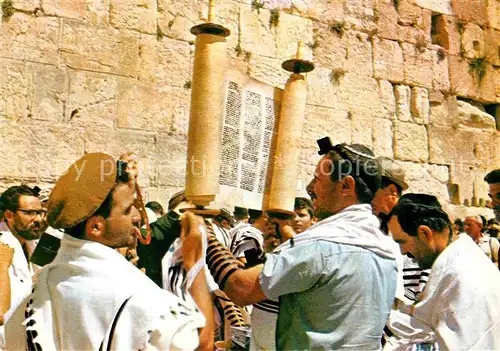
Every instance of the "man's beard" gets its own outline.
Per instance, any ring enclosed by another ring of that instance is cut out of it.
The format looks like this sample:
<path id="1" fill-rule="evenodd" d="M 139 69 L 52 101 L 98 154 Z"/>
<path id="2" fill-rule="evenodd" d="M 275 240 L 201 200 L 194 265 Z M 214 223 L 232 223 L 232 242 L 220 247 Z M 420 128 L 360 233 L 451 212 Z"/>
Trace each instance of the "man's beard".
<path id="1" fill-rule="evenodd" d="M 33 226 L 30 228 L 19 228 L 15 226 L 14 228 L 16 232 L 16 234 L 26 240 L 34 240 L 39 239 L 42 233 L 41 230 L 41 226 Z"/>
<path id="2" fill-rule="evenodd" d="M 423 259 L 417 261 L 418 265 L 421 269 L 430 269 L 435 261 L 439 255 L 439 253 L 431 253 L 423 258 Z"/>

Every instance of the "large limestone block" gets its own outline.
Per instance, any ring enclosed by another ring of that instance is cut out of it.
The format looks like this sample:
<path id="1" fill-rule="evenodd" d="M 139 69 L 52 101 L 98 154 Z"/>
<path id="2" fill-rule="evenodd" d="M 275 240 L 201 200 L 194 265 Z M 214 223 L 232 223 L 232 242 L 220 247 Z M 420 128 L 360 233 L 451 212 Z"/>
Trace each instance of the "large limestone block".
<path id="1" fill-rule="evenodd" d="M 431 163 L 449 164 L 457 163 L 461 162 L 470 163 L 475 161 L 474 150 L 474 131 L 462 129 L 457 129 L 449 127 L 436 126 L 429 126 L 430 154 L 430 159 Z"/>
<path id="2" fill-rule="evenodd" d="M 436 105 L 431 105 L 430 112 L 430 124 L 434 125 L 441 126 L 451 127 L 458 115 L 458 107 L 457 100 L 455 96 L 446 96 L 442 104 Z"/>
<path id="3" fill-rule="evenodd" d="M 404 63 L 402 50 L 398 42 L 389 40 L 373 38 L 373 45 L 374 67 L 374 77 L 378 79 L 383 79 L 398 83 L 402 82 L 404 78 Z"/>
<path id="4" fill-rule="evenodd" d="M 392 158 L 394 157 L 393 146 L 394 133 L 393 122 L 387 119 L 375 118 L 373 121 L 373 150 L 376 156 L 383 156 L 387 157 Z"/>
<path id="5" fill-rule="evenodd" d="M 84 71 L 70 71 L 69 78 L 70 85 L 69 90 L 69 96 L 65 115 L 67 119 L 87 125 L 90 122 L 98 122 L 113 127 L 116 119 L 117 99 L 118 88 L 120 79 L 125 79 L 114 75 Z"/>
<path id="6" fill-rule="evenodd" d="M 182 187 L 185 181 L 187 147 L 187 140 L 186 136 L 172 135 L 162 133 L 158 135 L 158 141 L 156 149 L 157 155 L 161 155 L 161 157 L 155 157 L 155 161 L 157 165 L 156 176 L 156 183 L 160 186 L 169 186 Z"/>
<path id="7" fill-rule="evenodd" d="M 500 1 L 496 0 L 488 0 L 488 5 L 487 9 L 488 17 L 488 23 L 491 28 L 494 28 L 500 30 Z"/>
<path id="8" fill-rule="evenodd" d="M 140 34 L 135 32 L 124 30 L 118 30 L 113 28 L 97 27 L 71 20 L 64 20 L 61 37 L 61 47 L 60 51 L 64 63 L 73 68 L 114 73 L 129 76 L 136 76 L 140 62 L 139 57 L 141 50 Z"/>
<path id="9" fill-rule="evenodd" d="M 436 51 L 432 50 L 432 87 L 435 90 L 443 92 L 448 92 L 450 89 L 449 64 L 448 56 L 440 51 Z"/>
<path id="10" fill-rule="evenodd" d="M 450 56 L 450 77 L 451 89 L 456 92 L 457 95 L 486 103 L 494 103 L 498 101 L 500 96 L 500 91 L 498 83 L 499 75 L 499 69 L 492 66 L 484 62 L 480 64 L 472 65 L 469 61 L 457 56 Z"/>
<path id="11" fill-rule="evenodd" d="M 499 165 L 498 161 L 500 160 L 500 150 L 498 146 L 499 138 L 495 129 L 490 129 L 479 132 L 474 134 L 474 154 L 478 167 L 486 169 L 492 169 Z"/>
<path id="12" fill-rule="evenodd" d="M 30 103 L 32 107 L 31 113 L 33 119 L 56 121 L 61 121 L 63 118 L 65 104 L 68 99 L 68 76 L 65 69 L 53 66 L 34 64 L 29 68 L 32 72 L 32 82 Z"/>
<path id="13" fill-rule="evenodd" d="M 394 157 L 399 160 L 421 162 L 425 162 L 429 160 L 428 138 L 426 126 L 405 122 L 396 122 L 395 127 L 394 152 Z"/>
<path id="14" fill-rule="evenodd" d="M 371 40 L 367 34 L 360 32 L 348 31 L 348 58 L 346 62 L 346 68 L 350 73 L 354 73 L 360 75 L 372 77 L 373 75 L 373 58 Z"/>
<path id="15" fill-rule="evenodd" d="M 435 18 L 435 33 L 433 33 L 433 38 L 438 44 L 446 49 L 449 54 L 456 55 L 460 54 L 461 46 L 461 39 L 457 22 L 454 17 L 443 15 L 437 15 Z"/>
<path id="16" fill-rule="evenodd" d="M 190 54 L 190 45 L 186 42 L 164 38 L 160 40 L 152 36 L 143 36 L 141 39 L 141 54 L 139 55 L 140 63 L 138 66 L 138 76 L 140 80 L 151 84 L 155 84 L 182 87 L 190 80 L 192 75 L 191 70 L 192 65 L 191 61 L 186 59 Z"/>
<path id="17" fill-rule="evenodd" d="M 471 59 L 480 58 L 484 57 L 485 51 L 485 44 L 483 30 L 477 24 L 471 23 L 467 23 L 464 28 L 463 32 L 461 36 L 461 46 L 463 55 L 467 58 Z"/>
<path id="18" fill-rule="evenodd" d="M 404 60 L 404 82 L 409 85 L 418 85 L 428 87 L 428 88 L 432 86 L 432 70 L 433 58 L 432 51 L 426 48 L 422 48 L 418 49 L 415 45 L 404 43 L 402 44 Z"/>
<path id="19" fill-rule="evenodd" d="M 396 85 L 394 91 L 395 91 L 396 105 L 396 113 L 397 119 L 404 122 L 408 122 L 412 120 L 411 115 L 411 88 L 407 86 L 403 85 Z"/>
<path id="20" fill-rule="evenodd" d="M 313 24 L 311 20 L 283 13 L 280 13 L 279 23 L 276 29 L 277 37 L 277 57 L 282 60 L 283 60 L 295 57 L 297 50 L 297 43 L 301 40 L 305 43 L 313 43 Z M 310 50 L 307 46 L 305 49 L 305 59 L 312 59 Z"/>
<path id="21" fill-rule="evenodd" d="M 276 39 L 274 31 L 270 26 L 270 19 L 271 15 L 269 10 L 262 9 L 258 12 L 246 7 L 242 7 L 240 18 L 241 36 L 241 49 L 245 52 L 249 52 L 253 54 L 275 58 L 277 50 L 276 45 Z"/>
<path id="22" fill-rule="evenodd" d="M 488 29 L 485 33 L 485 46 L 484 44 L 485 52 L 485 57 L 488 62 L 496 66 L 500 66 L 500 30 Z M 500 4 L 499 0 L 498 3 Z M 499 4 L 499 10 L 500 6 Z M 500 12 L 499 15 L 500 18 Z"/>
<path id="23" fill-rule="evenodd" d="M 117 28 L 125 28 L 151 34 L 156 33 L 156 15 L 157 5 L 155 0 L 129 0 L 125 1 L 121 0 L 110 0 L 110 24 Z"/>
<path id="24" fill-rule="evenodd" d="M 400 166 L 404 169 L 407 182 L 409 185 L 408 193 L 424 193 L 436 196 L 442 203 L 449 201 L 448 189 L 447 184 L 449 180 L 449 170 L 447 166 L 439 165 L 432 165 L 409 162 L 399 162 Z"/>
<path id="25" fill-rule="evenodd" d="M 451 0 L 451 4 L 453 12 L 456 17 L 462 21 L 469 22 L 473 22 L 477 24 L 482 25 L 486 24 L 487 20 L 487 0 L 470 0 L 466 1 L 460 0 Z"/>
<path id="26" fill-rule="evenodd" d="M 370 0 L 349 0 L 345 2 L 345 20 L 354 29 L 366 32 L 371 32 L 376 30 L 375 18 L 375 14 L 374 1 Z"/>
<path id="27" fill-rule="evenodd" d="M 58 64 L 58 48 L 60 25 L 60 19 L 52 17 L 37 17 L 19 12 L 15 12 L 11 18 L 7 21 L 2 21 L 2 42 L 3 47 L 2 56 L 8 58 L 54 64 Z"/>
<path id="28" fill-rule="evenodd" d="M 107 0 L 70 0 L 72 1 L 64 0 L 42 0 L 41 3 L 42 8 L 45 14 L 53 16 L 76 19 L 98 25 L 104 25 L 109 23 L 109 5 Z"/>
<path id="29" fill-rule="evenodd" d="M 67 169 L 71 163 L 83 155 L 84 147 L 84 140 L 79 129 L 66 124 L 58 124 L 42 122 L 35 124 L 31 122 L 15 123 L 10 122 L 0 128 L 0 150 L 3 160 L 0 170 L 0 178 L 27 179 L 53 181 Z"/>
<path id="30" fill-rule="evenodd" d="M 262 56 L 252 55 L 248 63 L 248 68 L 247 73 L 249 76 L 267 84 L 283 88 L 290 75 L 290 73 L 282 69 L 281 66 L 282 60 L 274 58 L 264 57 Z"/>
<path id="31" fill-rule="evenodd" d="M 164 86 L 154 86 L 147 84 L 138 84 L 128 81 L 121 81 L 118 90 L 117 127 L 122 128 L 170 132 L 173 121 L 173 116 L 178 114 L 184 116 L 189 115 L 189 99 L 190 91 L 184 88 Z"/>
<path id="32" fill-rule="evenodd" d="M 1 94 L 0 95 L 0 116 L 2 116 L 8 120 L 17 120 L 27 118 L 32 108 L 30 102 L 31 75 L 25 62 L 2 59 L 3 63 L 2 67 L 0 69 Z"/>
<path id="33" fill-rule="evenodd" d="M 346 60 L 348 56 L 348 43 L 349 37 L 345 32 L 339 33 L 331 28 L 331 24 L 326 24 L 318 22 L 314 22 L 314 38 L 311 44 L 313 48 L 314 62 L 320 67 L 332 69 L 345 69 L 346 64 Z"/>
<path id="34" fill-rule="evenodd" d="M 380 117 L 384 118 L 393 119 L 395 118 L 396 106 L 396 101 L 394 88 L 390 81 L 380 80 L 378 82 L 379 85 L 380 99 L 384 112 Z"/>
<path id="35" fill-rule="evenodd" d="M 346 106 L 347 102 L 343 100 L 341 86 L 343 78 L 340 78 L 340 82 L 336 81 L 332 70 L 320 67 L 316 67 L 316 69 L 308 74 L 306 83 L 308 88 L 307 93 L 307 103 L 313 105 L 321 106 L 339 109 L 347 110 Z"/>
<path id="36" fill-rule="evenodd" d="M 484 111 L 484 108 L 480 108 L 469 103 L 464 101 L 457 101 L 458 109 L 458 117 L 455 121 L 454 126 L 460 125 L 473 128 L 484 129 L 488 129 L 495 130 L 496 126 L 494 117 Z"/>
<path id="37" fill-rule="evenodd" d="M 413 0 L 399 0 L 397 9 L 399 17 L 398 22 L 403 25 L 408 26 L 416 26 L 419 21 L 422 17 L 422 11 L 421 7 L 417 6 Z"/>
<path id="38" fill-rule="evenodd" d="M 353 115 L 352 122 L 352 131 L 351 142 L 361 144 L 366 146 L 371 149 L 373 149 L 373 119 L 361 116 Z"/>
<path id="39" fill-rule="evenodd" d="M 11 0 L 12 7 L 17 10 L 23 11 L 26 12 L 35 12 L 35 11 L 39 6 L 40 5 L 39 1 L 35 0 Z"/>
<path id="40" fill-rule="evenodd" d="M 333 21 L 337 21 L 344 18 L 345 12 L 345 6 L 346 0 L 308 0 L 305 9 L 307 16 L 305 16 L 314 20 L 314 21 L 323 22 L 327 24 Z M 292 5 L 296 5 L 294 0 Z"/>
<path id="41" fill-rule="evenodd" d="M 398 21 L 398 14 L 396 8 L 392 0 L 381 0 L 376 2 L 376 11 L 378 19 L 376 22 L 378 30 L 378 34 L 380 37 L 392 40 L 399 40 L 400 36 Z"/>
<path id="42" fill-rule="evenodd" d="M 428 90 L 425 88 L 417 87 L 413 87 L 411 97 L 411 112 L 415 122 L 419 124 L 428 124 L 429 122 L 430 107 Z"/>
<path id="43" fill-rule="evenodd" d="M 433 12 L 445 14 L 450 15 L 454 14 L 453 13 L 451 5 L 451 0 L 414 0 L 417 5 L 426 9 L 432 10 Z"/>
<path id="44" fill-rule="evenodd" d="M 345 143 L 351 143 L 351 121 L 348 117 L 348 112 L 346 111 L 327 108 L 317 106 L 307 105 L 305 113 L 305 120 L 302 133 L 301 142 L 305 147 L 316 147 L 316 140 L 326 136 L 329 136 L 334 144 Z"/>
<path id="45" fill-rule="evenodd" d="M 377 81 L 371 77 L 361 76 L 355 74 L 347 73 L 343 77 L 339 86 L 341 100 L 347 108 L 350 111 L 357 117 L 370 118 L 383 116 L 385 113 L 385 109 L 381 100 Z"/>

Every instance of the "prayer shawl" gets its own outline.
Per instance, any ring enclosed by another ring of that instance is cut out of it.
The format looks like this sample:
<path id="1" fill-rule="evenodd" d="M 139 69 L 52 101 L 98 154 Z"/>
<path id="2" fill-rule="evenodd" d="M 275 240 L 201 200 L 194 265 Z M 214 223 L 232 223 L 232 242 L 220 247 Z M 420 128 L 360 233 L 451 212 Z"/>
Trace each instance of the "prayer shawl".
<path id="1" fill-rule="evenodd" d="M 247 223 L 241 223 L 233 228 L 230 232 L 232 239 L 231 244 L 229 249 L 233 255 L 238 258 L 245 257 L 245 251 L 253 249 L 257 250 L 257 252 L 261 254 L 265 252 L 263 247 L 264 241 L 262 233 L 256 228 L 252 225 Z"/>
<path id="2" fill-rule="evenodd" d="M 491 262 L 477 245 L 467 235 L 461 235 L 440 254 L 434 263 L 426 286 L 414 310 L 414 316 L 420 321 L 430 326 L 436 333 L 440 349 L 481 350 L 500 350 L 500 273 L 495 265 Z"/>
<path id="3" fill-rule="evenodd" d="M 46 266 L 39 272 L 38 280 L 32 293 L 16 311 L 6 326 L 6 335 L 7 349 L 16 350 L 34 349 L 41 350 L 102 350 L 110 348 L 127 350 L 182 349 L 195 349 L 198 345 L 198 329 L 204 326 L 205 320 L 202 314 L 170 293 L 160 288 L 116 251 L 98 243 L 73 238 L 65 234 L 62 240 L 61 247 L 53 263 Z"/>

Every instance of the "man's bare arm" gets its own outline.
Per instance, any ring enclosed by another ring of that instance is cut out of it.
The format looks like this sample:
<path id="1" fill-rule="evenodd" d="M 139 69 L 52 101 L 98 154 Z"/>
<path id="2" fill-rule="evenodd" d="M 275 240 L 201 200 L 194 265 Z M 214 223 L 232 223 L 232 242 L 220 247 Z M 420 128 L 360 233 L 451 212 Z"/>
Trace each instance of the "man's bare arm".
<path id="1" fill-rule="evenodd" d="M 262 290 L 259 280 L 260 273 L 263 268 L 262 264 L 251 268 L 234 272 L 228 279 L 223 290 L 231 299 L 236 304 L 242 306 L 253 304 L 266 299 L 267 298 Z"/>

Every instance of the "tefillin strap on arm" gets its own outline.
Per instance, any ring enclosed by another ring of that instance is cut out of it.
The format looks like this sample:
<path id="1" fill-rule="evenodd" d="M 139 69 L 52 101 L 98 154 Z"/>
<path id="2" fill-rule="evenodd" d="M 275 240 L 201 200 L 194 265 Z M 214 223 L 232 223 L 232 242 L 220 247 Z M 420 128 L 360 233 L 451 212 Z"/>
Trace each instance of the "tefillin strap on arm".
<path id="1" fill-rule="evenodd" d="M 208 243 L 206 262 L 211 274 L 215 281 L 219 286 L 222 291 L 226 283 L 230 276 L 237 271 L 244 268 L 244 264 L 233 256 L 230 251 L 223 246 L 217 239 L 213 230 L 211 224 L 207 223 Z"/>

